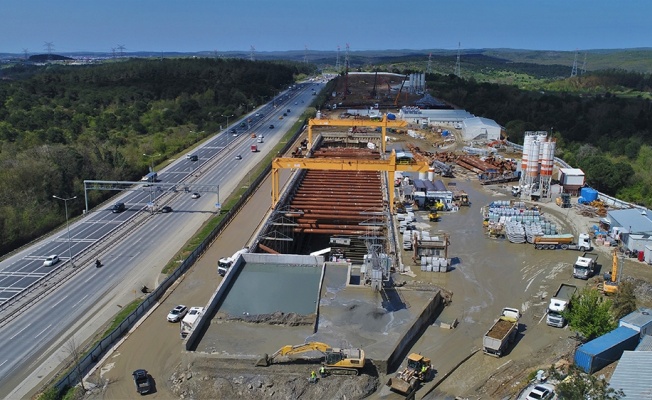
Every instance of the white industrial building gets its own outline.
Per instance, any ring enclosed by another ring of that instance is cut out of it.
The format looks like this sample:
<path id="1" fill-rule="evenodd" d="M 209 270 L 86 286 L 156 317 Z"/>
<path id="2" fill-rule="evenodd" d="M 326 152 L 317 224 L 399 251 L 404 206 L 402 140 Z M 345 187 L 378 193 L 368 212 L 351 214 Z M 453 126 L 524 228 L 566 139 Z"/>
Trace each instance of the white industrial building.
<path id="1" fill-rule="evenodd" d="M 462 120 L 462 128 L 463 140 L 467 141 L 476 140 L 485 140 L 492 141 L 501 139 L 502 127 L 493 120 L 481 117 L 473 117 Z"/>
<path id="2" fill-rule="evenodd" d="M 417 107 L 402 107 L 398 114 L 398 118 L 411 124 L 446 127 L 461 127 L 462 121 L 463 121 L 474 116 L 472 114 L 464 110 L 436 109 L 421 109 Z"/>

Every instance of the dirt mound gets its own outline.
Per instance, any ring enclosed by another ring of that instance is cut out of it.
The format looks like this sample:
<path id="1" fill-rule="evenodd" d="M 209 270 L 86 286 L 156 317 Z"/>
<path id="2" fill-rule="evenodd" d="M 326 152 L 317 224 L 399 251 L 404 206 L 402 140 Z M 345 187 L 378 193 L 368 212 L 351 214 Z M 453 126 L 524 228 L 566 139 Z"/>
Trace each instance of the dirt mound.
<path id="1" fill-rule="evenodd" d="M 313 325 L 316 320 L 316 314 L 302 315 L 294 313 L 275 312 L 270 314 L 246 315 L 232 315 L 224 313 L 219 313 L 216 317 L 217 320 L 226 321 L 240 321 L 250 323 L 261 324 L 261 323 L 273 325 L 295 326 L 308 325 Z"/>
<path id="2" fill-rule="evenodd" d="M 179 369 L 173 374 L 168 382 L 173 393 L 182 398 L 203 398 L 226 399 L 243 398 L 255 400 L 272 398 L 279 399 L 361 399 L 369 396 L 376 391 L 379 383 L 378 378 L 369 375 L 351 376 L 327 376 L 312 384 L 308 379 L 312 370 L 317 370 L 319 365 L 291 365 L 254 368 L 252 363 L 235 360 L 222 360 L 206 358 L 195 360 L 185 368 Z"/>

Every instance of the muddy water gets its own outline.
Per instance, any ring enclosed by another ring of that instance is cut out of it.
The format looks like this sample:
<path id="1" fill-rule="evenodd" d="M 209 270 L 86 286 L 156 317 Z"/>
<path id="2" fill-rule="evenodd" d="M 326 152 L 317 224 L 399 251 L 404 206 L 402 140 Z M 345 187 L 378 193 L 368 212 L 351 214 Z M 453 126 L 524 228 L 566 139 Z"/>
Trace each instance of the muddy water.
<path id="1" fill-rule="evenodd" d="M 455 213 L 443 214 L 441 221 L 432 225 L 431 232 L 439 230 L 450 234 L 449 257 L 453 258 L 453 270 L 447 273 L 421 272 L 419 266 L 411 265 L 412 270 L 417 274 L 416 280 L 435 283 L 453 292 L 453 300 L 450 306 L 445 308 L 437 321 L 450 322 L 457 318 L 459 324 L 456 329 L 446 330 L 432 326 L 414 346 L 413 350 L 432 357 L 441 377 L 475 350 L 481 349 L 483 335 L 491 326 L 503 307 L 512 307 L 522 310 L 519 339 L 507 356 L 498 359 L 478 353 L 465 363 L 437 389 L 439 394 L 463 395 L 511 360 L 527 359 L 534 352 L 555 341 L 561 336 L 570 336 L 568 330 L 549 327 L 544 323 L 545 311 L 550 297 L 562 282 L 574 284 L 581 288 L 586 282 L 572 279 L 572 264 L 580 253 L 573 251 L 549 251 L 535 250 L 531 244 L 511 244 L 506 240 L 489 239 L 483 233 L 481 207 L 495 200 L 510 200 L 506 193 L 493 192 L 472 181 L 458 181 L 458 188 L 467 191 L 473 204 Z M 425 223 L 427 216 L 422 214 L 418 216 Z M 404 262 L 412 263 L 408 257 Z"/>
<path id="2" fill-rule="evenodd" d="M 269 314 L 274 312 L 295 313 L 305 315 L 314 313 L 319 295 L 319 282 L 321 274 L 321 269 L 313 266 L 298 266 L 263 264 L 246 264 L 240 272 L 226 296 L 219 310 L 234 316 L 247 315 Z"/>

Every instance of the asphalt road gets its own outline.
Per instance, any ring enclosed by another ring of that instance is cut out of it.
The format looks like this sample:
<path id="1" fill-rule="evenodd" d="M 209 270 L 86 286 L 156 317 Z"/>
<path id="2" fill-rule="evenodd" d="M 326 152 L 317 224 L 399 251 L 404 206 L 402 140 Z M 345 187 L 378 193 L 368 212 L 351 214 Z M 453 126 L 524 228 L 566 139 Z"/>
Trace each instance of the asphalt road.
<path id="1" fill-rule="evenodd" d="M 220 201 L 227 197 L 246 174 L 281 137 L 311 101 L 310 83 L 295 90 L 282 93 L 269 104 L 250 114 L 250 126 L 240 127 L 238 120 L 228 128 L 236 127 L 237 136 L 229 132 L 217 135 L 192 152 L 200 157 L 197 162 L 182 158 L 158 172 L 158 183 L 129 192 L 114 200 L 124 202 L 128 209 L 121 213 L 113 213 L 108 209 L 94 210 L 70 225 L 70 249 L 74 258 L 93 250 L 94 246 L 110 244 L 109 248 L 99 256 L 104 266 L 96 269 L 94 265 L 79 265 L 74 276 L 33 306 L 5 322 L 0 330 L 0 398 L 9 395 L 21 397 L 43 378 L 55 370 L 68 351 L 72 340 L 77 344 L 85 343 L 111 316 L 99 312 L 112 306 L 112 314 L 139 294 L 137 290 L 143 285 L 155 286 L 160 270 L 215 210 L 218 194 L 204 191 L 218 186 Z M 48 254 L 59 254 L 62 260 L 55 268 L 68 268 L 68 235 L 65 228 L 58 233 L 24 249 L 0 263 L 0 303 L 4 301 L 34 283 L 54 269 L 41 266 L 44 259 Z M 168 205 L 175 211 L 167 214 L 150 214 L 148 205 L 151 201 L 159 206 Z M 258 143 L 259 153 L 252 153 L 249 146 L 256 140 L 249 136 L 252 131 L 264 133 L 266 141 Z M 204 192 L 200 198 L 193 200 L 185 190 L 186 185 L 189 192 Z M 290 118 L 277 119 L 288 107 L 292 110 Z M 185 178 L 189 184 L 178 185 L 176 192 L 168 189 Z M 3 308 L 5 313 L 16 311 L 9 308 Z M 146 218 L 142 221 L 136 218 L 144 214 Z M 293 104 L 303 100 L 302 106 Z M 273 122 L 275 129 L 267 128 Z"/>

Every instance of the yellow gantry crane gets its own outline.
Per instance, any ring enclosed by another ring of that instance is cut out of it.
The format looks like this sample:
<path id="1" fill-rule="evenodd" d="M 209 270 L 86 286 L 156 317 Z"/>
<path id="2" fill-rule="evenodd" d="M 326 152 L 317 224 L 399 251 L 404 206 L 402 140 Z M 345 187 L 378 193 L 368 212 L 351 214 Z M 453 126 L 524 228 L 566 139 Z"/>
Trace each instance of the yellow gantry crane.
<path id="1" fill-rule="evenodd" d="M 312 148 L 313 143 L 312 136 L 312 126 L 330 126 L 361 127 L 381 127 L 381 152 L 385 154 L 386 148 L 385 142 L 386 140 L 386 132 L 387 128 L 392 128 L 407 127 L 407 122 L 402 120 L 400 121 L 391 121 L 387 119 L 387 115 L 385 114 L 381 121 L 375 121 L 360 119 L 347 120 L 333 119 L 309 119 L 308 126 L 308 149 Z"/>
<path id="2" fill-rule="evenodd" d="M 388 174 L 388 181 L 391 186 L 394 181 L 394 174 L 396 171 L 409 172 L 428 172 L 430 166 L 426 161 L 397 164 L 395 151 L 392 151 L 388 160 L 350 159 L 301 158 L 277 158 L 272 161 L 272 207 L 275 207 L 280 197 L 279 188 L 279 169 L 301 169 L 324 170 L 359 171 L 386 171 Z M 394 194 L 394 188 L 390 186 L 389 191 L 389 202 L 390 212 L 393 212 Z"/>

